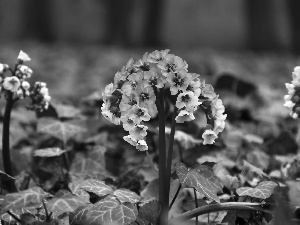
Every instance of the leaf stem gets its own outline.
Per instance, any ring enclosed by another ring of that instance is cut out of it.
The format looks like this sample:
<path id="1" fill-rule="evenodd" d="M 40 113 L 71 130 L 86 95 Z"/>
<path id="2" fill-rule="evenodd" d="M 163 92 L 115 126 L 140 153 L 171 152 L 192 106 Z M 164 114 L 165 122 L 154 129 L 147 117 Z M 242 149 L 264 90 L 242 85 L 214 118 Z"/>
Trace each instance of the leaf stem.
<path id="1" fill-rule="evenodd" d="M 14 219 L 19 223 L 22 224 L 22 221 L 15 215 L 8 210 L 7 213 Z"/>
<path id="2" fill-rule="evenodd" d="M 172 220 L 173 222 L 178 221 L 185 221 L 198 216 L 209 213 L 214 212 L 232 210 L 249 210 L 265 212 L 266 213 L 271 214 L 271 211 L 262 208 L 260 203 L 239 202 L 238 202 L 228 202 L 224 203 L 220 203 L 203 206 L 187 212 L 177 217 L 176 217 Z"/>
<path id="3" fill-rule="evenodd" d="M 178 195 L 181 188 L 181 183 L 180 183 L 176 192 L 169 207 L 169 211 L 171 209 Z"/>
<path id="4" fill-rule="evenodd" d="M 194 188 L 193 187 L 194 194 L 195 204 L 196 208 L 198 208 L 198 204 L 197 197 L 196 189 Z M 195 224 L 198 225 L 198 216 L 196 216 Z"/>
<path id="5" fill-rule="evenodd" d="M 9 175 L 13 176 L 10 154 L 10 122 L 11 112 L 13 105 L 14 101 L 13 100 L 13 93 L 7 90 L 6 95 L 6 103 L 3 121 L 2 141 L 2 153 L 4 172 Z M 9 192 L 17 192 L 17 189 L 15 185 L 14 181 L 7 181 Z"/>

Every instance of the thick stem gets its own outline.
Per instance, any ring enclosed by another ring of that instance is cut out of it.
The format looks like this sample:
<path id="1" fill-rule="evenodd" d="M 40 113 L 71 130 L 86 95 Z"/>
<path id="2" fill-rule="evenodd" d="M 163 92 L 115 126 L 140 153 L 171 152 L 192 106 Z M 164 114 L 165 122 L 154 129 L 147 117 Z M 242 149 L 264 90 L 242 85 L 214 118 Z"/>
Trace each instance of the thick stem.
<path id="1" fill-rule="evenodd" d="M 159 200 L 161 204 L 161 206 L 160 225 L 162 225 L 167 224 L 168 216 L 168 210 L 169 206 L 168 202 L 169 198 L 167 190 L 166 173 L 166 153 L 165 132 L 165 120 L 164 103 L 164 99 L 163 89 L 158 93 L 156 88 L 154 88 L 156 96 L 156 104 L 158 109 L 159 125 Z"/>
<path id="2" fill-rule="evenodd" d="M 171 130 L 170 134 L 169 141 L 167 160 L 166 174 L 167 188 L 167 193 L 169 193 L 170 189 L 171 170 L 172 163 L 173 149 L 175 131 L 176 120 L 175 119 L 177 115 L 177 108 L 175 107 L 172 118 Z"/>
<path id="3" fill-rule="evenodd" d="M 9 91 L 7 91 L 6 105 L 5 108 L 3 123 L 2 140 L 2 153 L 4 172 L 9 175 L 13 177 L 13 174 L 10 156 L 10 120 L 11 112 L 13 105 L 14 102 L 13 97 L 13 93 Z M 16 192 L 17 190 L 14 181 L 8 181 L 8 186 L 9 192 Z"/>
<path id="4" fill-rule="evenodd" d="M 177 222 L 181 221 L 186 221 L 194 217 L 213 212 L 221 211 L 234 210 L 248 210 L 259 211 L 270 214 L 272 212 L 263 208 L 262 208 L 260 203 L 239 202 L 238 202 L 225 202 L 227 203 L 222 203 L 209 205 L 203 206 L 187 212 L 177 217 L 176 217 L 172 220 L 173 222 L 177 221 Z M 173 224 L 172 222 L 169 224 Z"/>

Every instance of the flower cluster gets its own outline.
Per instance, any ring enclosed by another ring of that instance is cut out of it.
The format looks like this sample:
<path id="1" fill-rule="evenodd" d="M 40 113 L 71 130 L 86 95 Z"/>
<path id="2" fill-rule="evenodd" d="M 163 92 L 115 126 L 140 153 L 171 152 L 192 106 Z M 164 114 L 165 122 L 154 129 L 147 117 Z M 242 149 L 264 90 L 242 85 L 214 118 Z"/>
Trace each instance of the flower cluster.
<path id="1" fill-rule="evenodd" d="M 22 99 L 29 97 L 32 99 L 32 104 L 27 108 L 41 111 L 48 108 L 49 102 L 51 98 L 49 95 L 48 90 L 45 83 L 41 82 L 37 82 L 31 87 L 30 83 L 25 80 L 30 78 L 33 72 L 29 67 L 23 64 L 23 63 L 27 62 L 31 60 L 29 56 L 24 52 L 20 50 L 14 69 L 10 68 L 7 64 L 0 64 L 0 87 L 1 93 L 7 94 L 8 92 L 12 94 L 15 100 Z M 6 72 L 11 72 L 11 76 L 6 76 Z"/>
<path id="2" fill-rule="evenodd" d="M 288 108 L 290 111 L 290 116 L 296 119 L 299 117 L 300 113 L 300 66 L 298 66 L 294 68 L 294 72 L 292 74 L 293 79 L 291 83 L 286 83 L 285 85 L 288 91 L 288 95 L 285 95 L 284 98 L 285 102 L 284 106 Z"/>
<path id="3" fill-rule="evenodd" d="M 123 139 L 134 146 L 139 150 L 147 150 L 148 148 L 145 139 L 148 127 L 144 124 L 158 114 L 157 107 L 161 104 L 161 100 L 157 98 L 163 91 L 164 87 L 169 88 L 172 95 L 177 95 L 176 107 L 178 112 L 175 119 L 177 123 L 182 123 L 196 119 L 193 114 L 199 105 L 206 104 L 203 108 L 210 114 L 209 119 L 214 121 L 212 128 L 204 132 L 203 136 L 204 140 L 204 144 L 212 144 L 218 135 L 224 128 L 226 115 L 223 115 L 224 109 L 222 102 L 215 93 L 211 85 L 205 83 L 205 81 L 201 82 L 198 74 L 188 73 L 188 65 L 184 60 L 179 57 L 169 53 L 169 50 L 157 51 L 150 53 L 145 53 L 142 58 L 136 61 L 130 59 L 127 64 L 115 75 L 114 82 L 106 86 L 103 96 L 102 114 L 110 121 L 115 124 L 122 124 L 124 129 L 130 133 Z"/>

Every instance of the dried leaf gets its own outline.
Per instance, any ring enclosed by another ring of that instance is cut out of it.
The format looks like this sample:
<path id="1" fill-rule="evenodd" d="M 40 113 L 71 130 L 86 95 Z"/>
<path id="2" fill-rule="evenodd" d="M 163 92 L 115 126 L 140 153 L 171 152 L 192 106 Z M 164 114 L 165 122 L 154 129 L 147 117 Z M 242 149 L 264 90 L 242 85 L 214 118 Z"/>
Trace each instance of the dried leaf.
<path id="1" fill-rule="evenodd" d="M 272 181 L 266 181 L 258 184 L 255 188 L 247 187 L 242 187 L 237 189 L 236 191 L 239 196 L 248 196 L 261 199 L 266 199 L 270 197 L 273 194 L 275 187 L 279 186 L 274 182 Z"/>
<path id="2" fill-rule="evenodd" d="M 183 163 L 180 162 L 176 164 L 176 172 L 183 187 L 188 187 L 195 188 L 198 192 L 202 193 L 207 197 L 216 201 L 216 202 L 220 202 L 220 200 L 217 195 L 218 193 L 222 193 L 222 185 L 220 180 L 214 174 L 208 166 L 202 165 L 198 165 L 193 168 L 189 170 L 188 169 Z"/>

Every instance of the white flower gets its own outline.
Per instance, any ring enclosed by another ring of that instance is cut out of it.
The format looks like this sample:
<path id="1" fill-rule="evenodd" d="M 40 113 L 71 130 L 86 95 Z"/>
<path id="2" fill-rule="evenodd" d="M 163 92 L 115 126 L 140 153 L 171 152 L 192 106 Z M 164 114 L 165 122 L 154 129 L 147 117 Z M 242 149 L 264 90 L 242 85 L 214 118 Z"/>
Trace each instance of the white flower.
<path id="1" fill-rule="evenodd" d="M 132 121 L 134 120 L 130 119 L 128 115 L 122 115 L 121 118 L 121 122 L 122 120 L 124 130 L 129 131 L 131 131 L 134 127 L 136 124 Z"/>
<path id="2" fill-rule="evenodd" d="M 288 83 L 285 84 L 285 85 L 288 90 L 288 94 L 291 95 L 293 95 L 295 92 L 295 85 Z"/>
<path id="3" fill-rule="evenodd" d="M 185 91 L 187 87 L 191 80 L 191 75 L 186 72 L 186 71 L 182 69 L 182 70 L 177 71 L 177 73 L 174 73 L 172 72 L 168 75 L 167 80 L 170 85 L 171 85 L 170 90 L 172 95 L 176 95 L 178 92 L 179 91 Z"/>
<path id="4" fill-rule="evenodd" d="M 51 98 L 51 96 L 47 95 L 44 96 L 44 101 L 46 102 L 50 102 Z"/>
<path id="5" fill-rule="evenodd" d="M 138 99 L 135 93 L 131 93 L 130 95 L 123 95 L 119 106 L 121 111 L 124 112 L 128 112 L 128 110 L 130 110 L 133 106 L 138 104 Z"/>
<path id="6" fill-rule="evenodd" d="M 0 64 L 0 74 L 2 74 L 4 72 L 6 72 L 4 71 L 10 67 L 6 64 Z"/>
<path id="7" fill-rule="evenodd" d="M 40 90 L 40 94 L 44 95 L 42 96 L 48 95 L 48 91 L 49 93 L 48 88 L 44 87 L 43 86 Z"/>
<path id="8" fill-rule="evenodd" d="M 24 62 L 30 61 L 32 59 L 27 55 L 29 54 L 27 54 L 21 50 L 19 53 L 18 58 L 20 60 Z"/>
<path id="9" fill-rule="evenodd" d="M 136 145 L 136 149 L 141 150 L 139 151 L 144 151 L 148 150 L 148 148 L 147 144 L 145 140 L 140 140 L 138 141 L 137 141 Z"/>
<path id="10" fill-rule="evenodd" d="M 289 100 L 290 101 L 286 101 L 284 105 L 284 107 L 286 107 L 291 110 L 295 105 L 295 103 L 293 103 L 293 102 Z"/>
<path id="11" fill-rule="evenodd" d="M 140 124 L 141 121 L 148 121 L 152 118 L 151 117 L 149 114 L 147 109 L 146 108 L 142 108 L 138 106 L 133 106 L 131 110 L 130 109 L 128 116 L 129 114 L 129 118 L 133 120 L 135 124 Z"/>
<path id="12" fill-rule="evenodd" d="M 22 89 L 18 89 L 16 93 L 19 99 L 23 99 L 24 98 L 24 94 Z"/>
<path id="13" fill-rule="evenodd" d="M 33 72 L 28 66 L 24 65 L 20 65 L 19 64 L 18 69 L 22 74 L 22 78 L 27 79 L 25 78 L 30 78 Z M 43 83 L 42 81 L 41 83 Z"/>
<path id="14" fill-rule="evenodd" d="M 184 92 L 180 94 L 177 96 L 176 107 L 180 109 L 185 107 L 185 108 L 189 110 L 189 109 L 193 109 L 202 103 L 198 101 L 198 97 L 194 95 L 195 94 L 191 91 L 187 91 L 189 92 Z"/>
<path id="15" fill-rule="evenodd" d="M 187 67 L 188 67 L 187 63 L 184 61 L 179 57 L 172 54 L 167 54 L 164 59 L 163 61 L 159 61 L 157 65 L 162 71 L 162 73 L 165 77 L 166 76 L 170 73 L 176 73 L 180 70 L 184 70 L 187 71 Z"/>
<path id="16" fill-rule="evenodd" d="M 22 87 L 26 90 L 27 90 L 31 87 L 30 86 L 29 82 L 25 81 L 22 82 Z"/>
<path id="17" fill-rule="evenodd" d="M 3 84 L 3 88 L 12 92 L 16 92 L 20 86 L 20 81 L 17 77 L 13 76 L 11 77 L 6 77 L 4 80 Z"/>
<path id="18" fill-rule="evenodd" d="M 213 144 L 215 142 L 215 138 L 216 140 L 218 136 L 216 135 L 214 131 L 210 130 L 205 130 L 205 131 L 202 136 L 203 140 L 204 140 L 203 145 L 209 144 Z"/>
<path id="19" fill-rule="evenodd" d="M 178 115 L 177 115 L 175 119 L 177 123 L 183 123 L 187 121 L 191 121 L 195 119 L 195 118 L 192 112 L 185 110 L 181 110 Z"/>
<path id="20" fill-rule="evenodd" d="M 138 141 L 131 136 L 132 135 L 126 135 L 128 136 L 124 136 L 123 139 L 130 144 L 134 146 L 136 146 L 137 142 Z"/>
<path id="21" fill-rule="evenodd" d="M 141 125 L 138 125 L 134 126 L 132 130 L 129 131 L 130 135 L 137 140 L 140 140 L 144 138 L 147 134 L 147 132 L 146 132 L 148 128 L 147 126 Z"/>
<path id="22" fill-rule="evenodd" d="M 160 63 L 158 62 L 163 61 L 170 50 L 168 49 L 160 51 L 156 50 L 148 55 L 148 62 L 153 63 Z"/>
<path id="23" fill-rule="evenodd" d="M 101 108 L 101 112 L 103 116 L 111 122 L 117 125 L 121 124 L 120 123 L 120 115 L 119 110 L 115 107 L 110 106 L 110 104 L 107 104 L 104 102 Z"/>
<path id="24" fill-rule="evenodd" d="M 136 89 L 137 96 L 139 97 L 139 106 L 142 107 L 148 107 L 146 106 L 151 105 L 155 104 L 156 98 L 152 87 L 143 87 L 143 84 L 139 84 Z"/>

